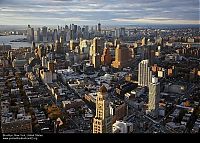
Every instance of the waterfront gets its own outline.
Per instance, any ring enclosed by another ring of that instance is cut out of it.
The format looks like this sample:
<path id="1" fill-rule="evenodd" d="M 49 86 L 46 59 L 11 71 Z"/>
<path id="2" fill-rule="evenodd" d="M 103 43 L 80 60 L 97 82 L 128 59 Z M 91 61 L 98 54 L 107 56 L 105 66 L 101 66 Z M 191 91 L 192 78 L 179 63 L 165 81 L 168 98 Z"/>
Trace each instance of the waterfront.
<path id="1" fill-rule="evenodd" d="M 7 45 L 11 45 L 12 48 L 26 47 L 30 47 L 31 45 L 31 43 L 25 42 L 9 42 L 13 40 L 26 38 L 26 36 L 22 35 L 10 35 L 8 36 L 0 36 L 0 45 L 4 44 Z"/>

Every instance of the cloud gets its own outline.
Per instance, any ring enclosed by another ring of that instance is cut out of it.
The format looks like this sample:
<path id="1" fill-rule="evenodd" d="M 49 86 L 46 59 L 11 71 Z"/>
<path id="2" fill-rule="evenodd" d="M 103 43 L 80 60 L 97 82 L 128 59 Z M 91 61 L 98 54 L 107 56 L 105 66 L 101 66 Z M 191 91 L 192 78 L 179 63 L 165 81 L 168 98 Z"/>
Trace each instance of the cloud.
<path id="1" fill-rule="evenodd" d="M 43 23 L 54 23 L 57 21 L 52 21 L 52 19 L 57 19 L 58 24 L 64 24 L 62 19 L 66 19 L 70 22 L 70 17 L 77 17 L 76 22 L 85 24 L 95 24 L 99 21 L 103 21 L 105 25 L 106 24 L 115 24 L 119 22 L 124 24 L 129 23 L 149 23 L 149 22 L 157 24 L 158 23 L 166 23 L 170 24 L 185 22 L 193 24 L 199 21 L 199 0 L 108 0 L 46 0 L 11 0 L 7 1 L 3 0 L 0 0 L 0 18 L 3 22 L 3 24 L 10 24 L 14 23 L 23 24 L 23 22 L 15 18 L 20 17 L 26 19 L 28 19 L 30 23 L 34 23 L 38 22 L 38 24 Z M 43 21 L 39 21 L 38 19 L 42 19 L 43 17 Z"/>

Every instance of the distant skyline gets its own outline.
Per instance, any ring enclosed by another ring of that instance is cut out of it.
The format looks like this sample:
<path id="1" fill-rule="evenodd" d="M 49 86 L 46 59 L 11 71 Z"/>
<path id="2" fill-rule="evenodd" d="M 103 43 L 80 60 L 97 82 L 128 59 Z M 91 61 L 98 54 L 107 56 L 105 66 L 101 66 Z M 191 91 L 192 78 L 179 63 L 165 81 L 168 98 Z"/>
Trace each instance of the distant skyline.
<path id="1" fill-rule="evenodd" d="M 199 0 L 0 0 L 0 25 L 25 25 L 29 24 L 36 25 L 61 25 L 73 23 L 83 25 L 93 25 L 99 22 L 106 25 L 119 25 L 142 24 L 199 24 L 199 9 Z"/>

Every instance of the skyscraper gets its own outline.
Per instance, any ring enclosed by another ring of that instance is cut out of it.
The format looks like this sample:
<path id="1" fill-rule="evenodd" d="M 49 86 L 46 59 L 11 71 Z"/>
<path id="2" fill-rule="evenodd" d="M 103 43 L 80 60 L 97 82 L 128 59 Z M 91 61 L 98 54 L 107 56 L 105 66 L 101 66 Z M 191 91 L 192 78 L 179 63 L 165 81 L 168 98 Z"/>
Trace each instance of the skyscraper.
<path id="1" fill-rule="evenodd" d="M 148 109 L 147 113 L 153 116 L 153 117 L 157 117 L 158 116 L 158 112 L 160 97 L 160 83 L 158 82 L 158 78 L 156 77 L 152 77 L 152 82 L 150 82 L 149 87 L 149 96 L 148 105 Z"/>
<path id="2" fill-rule="evenodd" d="M 106 87 L 104 85 L 102 86 L 101 86 L 98 93 L 97 92 L 96 107 L 96 114 L 93 120 L 93 133 L 112 133 L 112 128 L 111 117 L 109 109 L 109 103 L 107 91 Z"/>
<path id="3" fill-rule="evenodd" d="M 47 27 L 45 26 L 43 27 L 42 28 L 42 34 L 43 42 L 47 42 Z"/>
<path id="4" fill-rule="evenodd" d="M 142 40 L 142 46 L 143 46 L 147 45 L 148 39 L 144 37 Z"/>
<path id="5" fill-rule="evenodd" d="M 36 48 L 35 43 L 36 42 L 32 41 L 31 51 L 33 54 Z"/>
<path id="6" fill-rule="evenodd" d="M 34 32 L 34 38 L 35 42 L 40 42 L 40 28 L 39 28 L 35 31 Z"/>
<path id="7" fill-rule="evenodd" d="M 101 25 L 102 24 L 98 23 L 97 31 L 100 32 L 101 32 Z"/>
<path id="8" fill-rule="evenodd" d="M 124 37 L 126 33 L 125 32 L 125 28 L 123 27 L 119 29 L 119 33 L 120 37 Z"/>
<path id="9" fill-rule="evenodd" d="M 41 60 L 42 58 L 42 57 L 46 55 L 46 51 L 44 45 L 43 44 L 39 44 L 38 46 L 37 55 L 38 55 Z"/>
<path id="10" fill-rule="evenodd" d="M 27 40 L 30 42 L 34 41 L 34 28 L 31 28 L 30 24 L 29 26 L 28 24 L 27 33 Z"/>
<path id="11" fill-rule="evenodd" d="M 114 47 L 117 47 L 118 44 L 120 44 L 120 40 L 119 39 L 115 39 L 114 42 Z"/>
<path id="12" fill-rule="evenodd" d="M 105 47 L 103 53 L 103 55 L 101 57 L 101 62 L 103 65 L 107 65 L 110 66 L 111 65 L 111 61 L 112 59 L 111 55 L 109 51 L 109 48 L 107 47 Z"/>
<path id="13" fill-rule="evenodd" d="M 147 86 L 148 86 L 151 81 L 152 75 L 152 71 L 150 69 L 149 64 L 149 60 L 144 60 L 140 62 L 138 66 L 138 85 L 140 86 L 144 86 L 142 87 Z"/>
<path id="14" fill-rule="evenodd" d="M 54 51 L 57 53 L 62 53 L 62 49 L 60 41 L 56 40 L 55 45 Z"/>
<path id="15" fill-rule="evenodd" d="M 103 40 L 101 38 L 95 37 L 93 40 L 93 44 L 92 47 L 93 45 L 92 50 L 92 54 L 98 53 L 102 54 L 104 45 Z"/>
<path id="16" fill-rule="evenodd" d="M 55 43 L 57 39 L 58 41 L 58 34 L 57 29 L 54 29 L 53 36 L 53 40 Z"/>
<path id="17" fill-rule="evenodd" d="M 128 66 L 130 63 L 130 59 L 131 61 L 129 50 L 127 46 L 125 45 L 118 44 L 116 49 L 115 50 L 115 61 L 112 62 L 112 67 L 117 68 L 122 68 Z"/>
<path id="18" fill-rule="evenodd" d="M 100 53 L 96 53 L 92 55 L 92 63 L 94 67 L 95 68 L 99 68 L 101 63 L 101 58 L 99 54 Z"/>
<path id="19" fill-rule="evenodd" d="M 148 59 L 149 60 L 149 64 L 152 65 L 154 64 L 155 56 L 156 46 L 149 45 L 147 46 L 143 46 L 142 49 L 142 59 L 144 60 Z"/>
<path id="20" fill-rule="evenodd" d="M 64 45 L 64 37 L 62 36 L 60 36 L 60 42 L 62 49 Z"/>

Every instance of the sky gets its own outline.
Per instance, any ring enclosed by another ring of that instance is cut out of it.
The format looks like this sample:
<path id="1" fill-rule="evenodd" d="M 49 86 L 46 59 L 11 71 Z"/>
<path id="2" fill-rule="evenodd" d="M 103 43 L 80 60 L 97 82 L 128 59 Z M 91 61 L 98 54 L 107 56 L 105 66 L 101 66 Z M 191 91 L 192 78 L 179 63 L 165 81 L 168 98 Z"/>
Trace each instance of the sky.
<path id="1" fill-rule="evenodd" d="M 199 18 L 200 20 L 199 11 L 200 11 L 199 0 L 0 0 L 0 25 L 25 25 L 29 24 L 36 25 L 48 25 L 69 24 L 71 23 L 83 25 L 93 25 L 99 23 L 106 25 L 146 24 L 199 24 Z"/>

